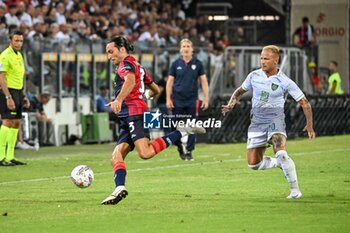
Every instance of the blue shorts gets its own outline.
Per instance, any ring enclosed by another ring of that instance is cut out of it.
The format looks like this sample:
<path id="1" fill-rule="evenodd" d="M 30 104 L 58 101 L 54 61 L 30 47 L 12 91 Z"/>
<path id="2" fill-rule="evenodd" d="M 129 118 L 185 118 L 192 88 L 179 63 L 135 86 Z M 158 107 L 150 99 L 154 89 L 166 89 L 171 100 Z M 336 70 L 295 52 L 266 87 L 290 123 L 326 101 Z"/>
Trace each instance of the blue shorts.
<path id="1" fill-rule="evenodd" d="M 139 139 L 142 138 L 150 138 L 150 132 L 148 128 L 144 128 L 143 115 L 136 115 L 138 116 L 126 117 L 121 117 L 119 118 L 120 122 L 120 129 L 117 144 L 118 145 L 122 143 L 128 143 L 131 151 L 135 148 L 134 142 Z"/>

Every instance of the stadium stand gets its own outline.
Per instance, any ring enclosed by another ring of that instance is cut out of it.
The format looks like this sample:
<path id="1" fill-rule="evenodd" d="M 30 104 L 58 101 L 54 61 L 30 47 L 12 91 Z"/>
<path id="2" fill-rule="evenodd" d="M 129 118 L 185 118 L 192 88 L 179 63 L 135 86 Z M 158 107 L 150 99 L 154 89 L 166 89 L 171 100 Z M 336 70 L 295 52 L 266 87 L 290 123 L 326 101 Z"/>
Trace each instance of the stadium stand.
<path id="1" fill-rule="evenodd" d="M 133 42 L 136 48 L 135 54 L 148 69 L 156 81 L 178 55 L 178 43 L 183 37 L 188 37 L 195 42 L 196 54 L 205 65 L 210 86 L 211 106 L 211 116 L 221 118 L 219 108 L 222 102 L 242 80 L 250 70 L 259 66 L 259 53 L 261 47 L 257 46 L 256 26 L 248 22 L 236 21 L 231 24 L 216 24 L 215 26 L 226 26 L 225 30 L 213 30 L 213 24 L 206 15 L 195 15 L 184 8 L 179 1 L 136 1 L 128 0 L 115 2 L 110 0 L 72 1 L 49 1 L 29 0 L 25 1 L 0 1 L 0 49 L 3 50 L 8 43 L 9 32 L 19 28 L 25 35 L 25 52 L 27 67 L 27 90 L 35 94 L 50 92 L 53 97 L 46 109 L 49 115 L 55 119 L 55 145 L 64 144 L 68 134 L 81 135 L 80 114 L 85 115 L 95 111 L 94 101 L 99 85 L 108 85 L 112 90 L 113 67 L 107 62 L 104 45 L 114 35 L 123 35 Z M 320 96 L 310 98 L 316 106 L 315 121 L 322 120 L 316 128 L 324 135 L 346 132 L 345 127 L 329 127 L 330 122 L 349 124 L 349 116 L 342 112 L 350 100 L 346 96 L 341 98 Z M 205 140 L 212 142 L 227 142 L 244 140 L 246 127 L 249 122 L 249 101 L 243 101 L 233 112 L 232 116 L 247 116 L 238 119 L 224 118 L 224 124 L 234 128 L 223 136 L 221 131 L 211 131 Z M 282 47 L 283 56 L 288 55 L 288 61 L 284 71 L 308 94 L 312 94 L 311 82 L 307 72 L 307 58 L 302 50 L 295 48 Z M 300 114 L 294 116 L 290 129 L 296 133 L 303 119 L 297 119 Z M 340 113 L 336 117 L 326 116 L 330 106 Z M 297 114 L 297 107 L 290 103 L 290 111 Z M 235 36 L 228 37 L 229 32 Z"/>

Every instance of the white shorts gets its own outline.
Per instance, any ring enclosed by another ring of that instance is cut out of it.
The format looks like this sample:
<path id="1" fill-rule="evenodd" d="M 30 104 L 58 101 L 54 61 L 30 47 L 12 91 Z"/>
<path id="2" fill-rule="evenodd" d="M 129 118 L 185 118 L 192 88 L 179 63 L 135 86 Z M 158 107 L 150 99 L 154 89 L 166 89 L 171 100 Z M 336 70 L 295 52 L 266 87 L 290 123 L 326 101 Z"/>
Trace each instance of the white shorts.
<path id="1" fill-rule="evenodd" d="M 271 120 L 273 121 L 269 124 L 263 123 L 251 123 L 248 129 L 247 149 L 250 149 L 264 147 L 270 146 L 268 142 L 274 134 L 281 134 L 287 137 L 285 127 L 285 123 L 284 119 L 278 118 Z"/>

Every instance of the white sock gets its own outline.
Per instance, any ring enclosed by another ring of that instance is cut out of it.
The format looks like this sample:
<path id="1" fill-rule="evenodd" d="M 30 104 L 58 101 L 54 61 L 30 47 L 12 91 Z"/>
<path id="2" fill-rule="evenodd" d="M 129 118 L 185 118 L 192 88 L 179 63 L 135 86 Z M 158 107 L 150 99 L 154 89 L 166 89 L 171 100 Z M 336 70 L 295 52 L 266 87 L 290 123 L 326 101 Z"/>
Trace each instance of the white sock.
<path id="1" fill-rule="evenodd" d="M 279 165 L 276 158 L 273 158 L 269 156 L 263 156 L 263 158 L 259 163 L 252 165 L 248 164 L 248 168 L 249 167 L 254 170 L 265 170 L 267 169 L 279 167 Z"/>
<path id="2" fill-rule="evenodd" d="M 277 159 L 269 156 L 263 156 L 262 162 L 261 160 L 258 164 L 250 165 L 247 166 L 254 170 L 264 170 L 279 167 L 278 164 Z"/>
<path id="3" fill-rule="evenodd" d="M 292 192 L 299 192 L 299 189 L 295 165 L 292 159 L 290 158 L 285 150 L 281 150 L 277 152 L 276 155 L 277 160 L 280 165 L 287 180 L 290 186 L 291 193 Z"/>
<path id="4" fill-rule="evenodd" d="M 259 168 L 259 170 L 263 170 L 268 169 L 279 167 L 278 164 L 277 159 L 269 156 L 263 156 L 262 162 Z"/>

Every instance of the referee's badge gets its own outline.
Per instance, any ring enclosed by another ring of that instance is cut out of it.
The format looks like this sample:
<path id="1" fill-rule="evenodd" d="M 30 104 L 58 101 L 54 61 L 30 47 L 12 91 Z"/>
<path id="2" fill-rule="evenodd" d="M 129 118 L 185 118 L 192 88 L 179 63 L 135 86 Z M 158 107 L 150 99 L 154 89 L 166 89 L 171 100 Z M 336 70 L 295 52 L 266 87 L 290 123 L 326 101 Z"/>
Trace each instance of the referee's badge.
<path id="1" fill-rule="evenodd" d="M 194 71 L 196 69 L 196 65 L 192 64 L 194 65 L 191 65 L 191 67 Z"/>
<path id="2" fill-rule="evenodd" d="M 271 84 L 271 88 L 273 91 L 278 90 L 276 89 L 280 86 L 278 85 L 273 83 Z"/>

